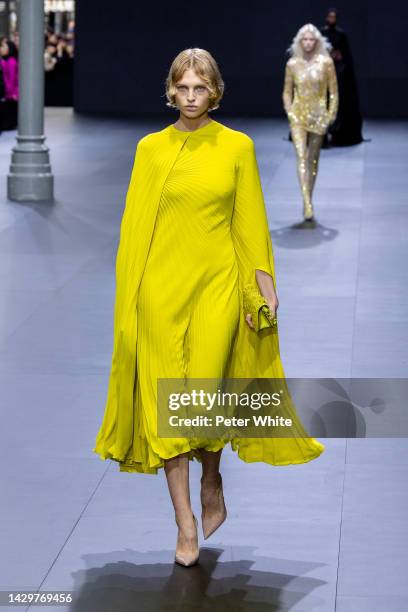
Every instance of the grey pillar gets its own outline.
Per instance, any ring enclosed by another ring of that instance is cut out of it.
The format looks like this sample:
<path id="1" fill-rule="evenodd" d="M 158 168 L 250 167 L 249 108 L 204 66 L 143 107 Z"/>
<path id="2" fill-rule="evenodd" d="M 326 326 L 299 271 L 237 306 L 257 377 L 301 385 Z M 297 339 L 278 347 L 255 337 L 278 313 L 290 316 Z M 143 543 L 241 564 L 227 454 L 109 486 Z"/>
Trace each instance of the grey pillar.
<path id="1" fill-rule="evenodd" d="M 49 160 L 49 148 L 45 145 L 44 126 L 44 0 L 20 0 L 18 13 L 20 40 L 19 55 L 19 95 L 17 143 L 12 150 L 10 170 L 8 177 L 8 198 L 15 201 L 30 201 L 49 200 L 53 199 L 53 177 Z"/>

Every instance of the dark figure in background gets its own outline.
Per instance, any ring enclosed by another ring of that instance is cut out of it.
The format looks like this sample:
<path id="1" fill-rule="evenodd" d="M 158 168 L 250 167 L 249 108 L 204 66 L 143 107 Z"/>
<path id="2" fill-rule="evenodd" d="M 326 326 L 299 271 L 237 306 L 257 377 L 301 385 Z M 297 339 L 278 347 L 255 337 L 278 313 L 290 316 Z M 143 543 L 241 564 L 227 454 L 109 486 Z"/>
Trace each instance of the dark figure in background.
<path id="1" fill-rule="evenodd" d="M 328 39 L 332 46 L 331 55 L 334 61 L 336 71 L 339 93 L 339 107 L 337 117 L 335 121 L 329 130 L 330 138 L 330 143 L 335 146 L 344 146 L 357 144 L 363 141 L 362 132 L 362 119 L 360 111 L 358 93 L 352 57 L 347 35 L 342 29 L 337 26 L 337 9 L 329 9 L 326 18 L 326 24 L 321 30 L 322 34 Z"/>
<path id="2" fill-rule="evenodd" d="M 51 32 L 47 32 L 45 36 L 45 49 L 44 56 L 45 78 L 45 106 L 73 106 L 73 63 L 74 59 L 73 38 L 71 35 L 67 36 L 62 35 L 58 36 Z"/>

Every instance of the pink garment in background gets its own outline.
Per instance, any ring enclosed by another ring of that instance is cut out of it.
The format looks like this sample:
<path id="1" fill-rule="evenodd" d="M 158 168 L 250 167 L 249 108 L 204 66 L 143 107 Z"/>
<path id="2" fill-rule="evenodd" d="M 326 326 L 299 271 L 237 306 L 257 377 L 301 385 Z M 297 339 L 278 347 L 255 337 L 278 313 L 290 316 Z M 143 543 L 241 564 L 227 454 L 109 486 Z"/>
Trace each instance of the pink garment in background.
<path id="1" fill-rule="evenodd" d="M 3 74 L 4 85 L 5 91 L 5 99 L 11 99 L 18 100 L 19 91 L 18 86 L 18 60 L 14 57 L 10 57 L 6 59 L 1 58 L 1 66 Z"/>

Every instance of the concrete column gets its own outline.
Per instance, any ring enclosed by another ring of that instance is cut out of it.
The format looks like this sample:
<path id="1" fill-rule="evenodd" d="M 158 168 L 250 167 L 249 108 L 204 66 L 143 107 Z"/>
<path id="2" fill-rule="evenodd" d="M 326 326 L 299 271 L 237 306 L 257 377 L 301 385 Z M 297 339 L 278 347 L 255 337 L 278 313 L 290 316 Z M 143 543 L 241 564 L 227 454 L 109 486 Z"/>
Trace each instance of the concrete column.
<path id="1" fill-rule="evenodd" d="M 44 0 L 20 0 L 18 16 L 20 37 L 19 58 L 19 94 L 17 143 L 12 150 L 10 170 L 8 177 L 8 198 L 15 201 L 30 201 L 49 200 L 53 199 L 53 179 L 49 158 L 49 148 L 45 145 L 44 124 Z"/>

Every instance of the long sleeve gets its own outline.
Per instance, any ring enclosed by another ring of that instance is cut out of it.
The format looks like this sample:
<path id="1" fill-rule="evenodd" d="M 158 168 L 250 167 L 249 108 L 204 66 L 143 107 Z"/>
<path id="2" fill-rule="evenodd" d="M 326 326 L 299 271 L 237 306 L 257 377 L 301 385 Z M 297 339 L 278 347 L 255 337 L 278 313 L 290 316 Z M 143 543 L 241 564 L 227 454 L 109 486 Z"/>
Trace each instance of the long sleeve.
<path id="1" fill-rule="evenodd" d="M 14 96 L 17 101 L 19 97 L 19 64 L 17 60 L 15 60 L 15 62 L 13 74 L 13 86 Z"/>
<path id="2" fill-rule="evenodd" d="M 328 58 L 328 65 L 327 69 L 328 73 L 328 80 L 329 102 L 329 120 L 332 124 L 336 118 L 337 114 L 339 101 L 338 96 L 338 86 L 335 67 L 333 60 L 330 58 Z"/>
<path id="3" fill-rule="evenodd" d="M 291 69 L 287 62 L 285 69 L 284 84 L 283 92 L 282 96 L 283 104 L 286 114 L 288 114 L 290 110 L 292 104 L 293 94 L 293 77 Z"/>
<path id="4" fill-rule="evenodd" d="M 10 58 L 2 62 L 5 91 L 5 98 L 17 100 L 18 98 L 18 64 L 17 60 L 13 57 Z"/>
<path id="5" fill-rule="evenodd" d="M 266 210 L 253 140 L 245 135 L 245 139 L 241 146 L 241 152 L 238 159 L 235 198 L 231 224 L 231 231 L 239 268 L 242 285 L 256 281 L 255 270 L 262 270 L 270 275 L 275 283 L 274 260 Z"/>

